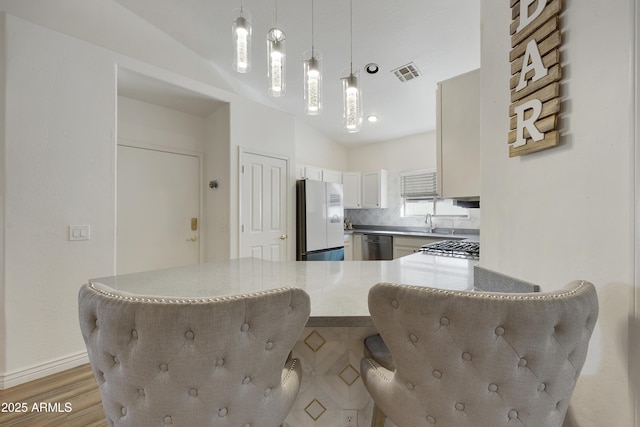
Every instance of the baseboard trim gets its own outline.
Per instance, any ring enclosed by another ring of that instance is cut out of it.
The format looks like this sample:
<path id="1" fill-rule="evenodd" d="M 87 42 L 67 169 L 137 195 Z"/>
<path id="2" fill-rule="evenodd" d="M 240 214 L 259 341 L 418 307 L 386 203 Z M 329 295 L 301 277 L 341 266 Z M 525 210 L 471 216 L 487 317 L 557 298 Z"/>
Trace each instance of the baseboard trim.
<path id="1" fill-rule="evenodd" d="M 44 363 L 19 370 L 7 373 L 0 374 L 0 390 L 5 390 L 9 388 L 35 380 L 60 372 L 79 366 L 83 364 L 89 363 L 88 357 L 86 351 L 82 351 Z"/>

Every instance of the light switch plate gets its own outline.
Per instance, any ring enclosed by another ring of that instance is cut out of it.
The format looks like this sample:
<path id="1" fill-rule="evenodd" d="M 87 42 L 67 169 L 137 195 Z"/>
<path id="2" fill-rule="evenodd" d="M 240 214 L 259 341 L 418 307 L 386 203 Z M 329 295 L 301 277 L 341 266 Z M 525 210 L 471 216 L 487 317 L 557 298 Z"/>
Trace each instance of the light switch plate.
<path id="1" fill-rule="evenodd" d="M 81 241 L 90 240 L 90 225 L 69 225 L 69 241 Z"/>

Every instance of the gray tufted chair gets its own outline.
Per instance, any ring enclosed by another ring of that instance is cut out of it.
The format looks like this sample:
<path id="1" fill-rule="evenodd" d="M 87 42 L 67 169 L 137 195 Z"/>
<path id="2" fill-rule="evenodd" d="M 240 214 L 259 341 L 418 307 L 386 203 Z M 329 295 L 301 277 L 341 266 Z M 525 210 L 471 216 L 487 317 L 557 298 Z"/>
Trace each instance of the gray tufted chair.
<path id="1" fill-rule="evenodd" d="M 99 386 L 107 422 L 111 426 L 245 427 L 275 427 L 281 424 L 292 407 L 300 386 L 301 369 L 299 360 L 289 358 L 290 352 L 307 321 L 310 311 L 309 296 L 302 289 L 286 288 L 239 296 L 199 299 L 144 297 L 125 293 L 97 283 L 82 286 L 79 292 L 79 315 L 81 331 L 88 350 L 89 360 Z"/>
<path id="2" fill-rule="evenodd" d="M 386 283 L 376 284 L 369 292 L 369 307 L 373 321 L 383 340 L 373 337 L 367 339 L 361 372 L 364 383 L 375 403 L 373 426 L 383 426 L 385 414 L 400 427 L 438 426 L 443 427 L 500 427 L 505 426 L 560 427 L 563 423 L 572 393 L 586 357 L 588 345 L 598 314 L 598 302 L 594 285 L 576 280 L 557 292 L 517 294 L 451 291 Z M 395 370 L 384 368 L 381 363 L 388 365 L 390 361 L 384 358 L 386 351 L 390 351 Z"/>

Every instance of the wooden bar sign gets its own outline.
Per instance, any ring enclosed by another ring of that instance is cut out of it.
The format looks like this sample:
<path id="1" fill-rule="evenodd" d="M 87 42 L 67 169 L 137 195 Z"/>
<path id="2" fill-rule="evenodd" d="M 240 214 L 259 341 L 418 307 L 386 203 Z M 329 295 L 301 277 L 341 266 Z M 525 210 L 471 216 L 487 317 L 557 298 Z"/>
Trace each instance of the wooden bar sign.
<path id="1" fill-rule="evenodd" d="M 560 109 L 560 82 L 562 78 L 560 59 L 561 34 L 560 25 L 561 0 L 509 0 L 512 10 L 510 63 L 512 76 L 510 80 L 511 97 L 510 116 L 510 131 L 508 135 L 509 157 L 528 154 L 559 145 L 558 116 Z"/>

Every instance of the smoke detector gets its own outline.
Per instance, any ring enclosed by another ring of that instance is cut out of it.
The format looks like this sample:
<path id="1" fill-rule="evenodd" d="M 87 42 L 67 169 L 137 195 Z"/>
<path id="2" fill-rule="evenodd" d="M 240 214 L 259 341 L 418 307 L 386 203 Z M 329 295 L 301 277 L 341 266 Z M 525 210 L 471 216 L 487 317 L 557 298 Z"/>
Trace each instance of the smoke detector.
<path id="1" fill-rule="evenodd" d="M 421 73 L 415 64 L 412 62 L 393 70 L 392 71 L 401 82 L 406 82 L 418 77 L 421 76 Z"/>

